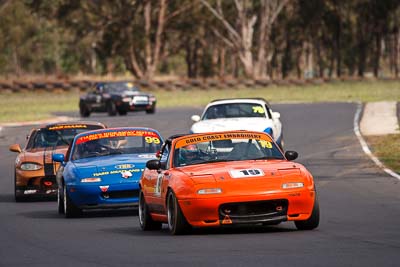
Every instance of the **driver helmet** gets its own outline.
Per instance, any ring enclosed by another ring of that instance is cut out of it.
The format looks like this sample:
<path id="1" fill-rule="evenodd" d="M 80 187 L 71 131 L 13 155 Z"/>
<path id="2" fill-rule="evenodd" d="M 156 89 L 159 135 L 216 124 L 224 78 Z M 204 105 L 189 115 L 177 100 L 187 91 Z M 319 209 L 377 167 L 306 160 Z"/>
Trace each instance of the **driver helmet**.
<path id="1" fill-rule="evenodd" d="M 57 142 L 58 140 L 58 134 L 56 132 L 52 131 L 47 131 L 45 137 L 46 142 L 50 144 L 53 144 Z"/>
<path id="2" fill-rule="evenodd" d="M 196 145 L 192 144 L 185 146 L 181 148 L 181 154 L 183 158 L 185 161 L 189 161 L 192 160 L 198 156 L 198 149 Z"/>

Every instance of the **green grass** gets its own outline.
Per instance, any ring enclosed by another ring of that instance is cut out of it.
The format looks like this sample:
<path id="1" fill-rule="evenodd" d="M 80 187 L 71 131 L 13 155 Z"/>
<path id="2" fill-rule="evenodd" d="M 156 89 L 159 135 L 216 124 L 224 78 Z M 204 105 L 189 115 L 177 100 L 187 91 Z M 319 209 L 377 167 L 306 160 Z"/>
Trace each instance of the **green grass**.
<path id="1" fill-rule="evenodd" d="M 170 91 L 162 90 L 153 90 L 158 100 L 157 106 L 162 108 L 165 107 L 181 107 L 188 106 L 203 107 L 210 101 L 217 98 L 240 97 L 263 97 L 273 103 L 304 102 L 337 102 L 360 101 L 364 102 L 388 100 L 400 101 L 400 81 L 374 81 L 350 82 L 334 82 L 317 85 L 290 86 L 279 86 L 257 87 L 251 88 L 243 87 L 231 89 L 211 89 L 207 90 L 203 89 L 177 90 Z M 47 92 L 0 93 L 0 123 L 26 121 L 44 119 L 52 117 L 54 112 L 78 111 L 79 91 L 53 93 Z"/>
<path id="2" fill-rule="evenodd" d="M 371 147 L 372 152 L 388 167 L 394 171 L 400 174 L 400 134 L 392 134 L 394 135 L 380 136 L 371 136 L 366 138 L 367 142 Z"/>

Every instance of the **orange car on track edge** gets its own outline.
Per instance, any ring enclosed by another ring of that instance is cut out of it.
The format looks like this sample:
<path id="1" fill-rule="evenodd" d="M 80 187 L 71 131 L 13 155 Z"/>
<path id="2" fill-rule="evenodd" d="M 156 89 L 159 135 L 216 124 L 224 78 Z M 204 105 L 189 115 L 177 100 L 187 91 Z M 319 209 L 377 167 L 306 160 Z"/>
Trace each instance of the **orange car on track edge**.
<path id="1" fill-rule="evenodd" d="M 192 227 L 210 227 L 243 224 L 276 224 L 286 221 L 294 221 L 297 228 L 303 230 L 310 230 L 316 228 L 319 223 L 319 207 L 313 177 L 303 165 L 290 161 L 297 158 L 297 151 L 286 151 L 285 156 L 267 133 L 243 131 L 231 131 L 227 132 L 204 133 L 170 137 L 163 145 L 159 159 L 148 161 L 140 183 L 141 190 L 139 196 L 139 223 L 143 230 L 161 229 L 162 222 L 168 224 L 169 231 L 173 234 L 183 234 Z"/>

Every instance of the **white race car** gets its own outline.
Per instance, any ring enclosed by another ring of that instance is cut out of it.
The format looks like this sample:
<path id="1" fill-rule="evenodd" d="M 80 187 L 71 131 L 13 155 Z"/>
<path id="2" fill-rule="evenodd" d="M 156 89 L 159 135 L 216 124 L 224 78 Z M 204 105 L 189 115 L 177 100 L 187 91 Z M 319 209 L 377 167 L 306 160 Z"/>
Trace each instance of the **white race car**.
<path id="1" fill-rule="evenodd" d="M 195 122 L 191 127 L 190 132 L 195 133 L 212 132 L 234 130 L 247 130 L 264 132 L 269 134 L 277 143 L 283 149 L 283 140 L 282 125 L 280 119 L 280 113 L 272 111 L 269 104 L 265 99 L 259 98 L 234 98 L 232 99 L 221 99 L 210 102 L 206 107 L 201 117 L 198 115 L 194 115 L 190 118 Z"/>

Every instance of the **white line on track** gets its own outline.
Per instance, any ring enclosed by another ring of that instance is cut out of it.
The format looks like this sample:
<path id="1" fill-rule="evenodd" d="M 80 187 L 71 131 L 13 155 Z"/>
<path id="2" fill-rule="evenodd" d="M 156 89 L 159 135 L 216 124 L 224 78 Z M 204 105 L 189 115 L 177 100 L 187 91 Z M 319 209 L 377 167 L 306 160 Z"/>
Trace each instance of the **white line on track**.
<path id="1" fill-rule="evenodd" d="M 388 174 L 397 179 L 400 180 L 400 175 L 388 168 L 376 157 L 373 154 L 369 148 L 366 142 L 362 136 L 360 131 L 359 126 L 360 117 L 362 109 L 362 104 L 361 102 L 357 102 L 357 110 L 355 114 L 353 125 L 354 125 L 354 132 L 358 139 L 365 154 L 369 156 L 374 163 L 380 168 Z"/>

